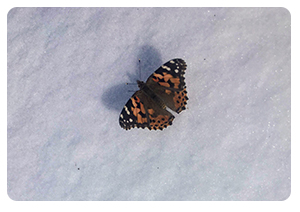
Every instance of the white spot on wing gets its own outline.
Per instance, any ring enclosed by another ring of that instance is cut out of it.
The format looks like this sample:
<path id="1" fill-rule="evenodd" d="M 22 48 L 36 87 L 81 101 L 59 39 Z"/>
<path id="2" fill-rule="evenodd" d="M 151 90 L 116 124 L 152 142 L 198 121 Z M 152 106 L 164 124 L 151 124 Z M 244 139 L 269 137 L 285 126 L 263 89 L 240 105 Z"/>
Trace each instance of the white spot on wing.
<path id="1" fill-rule="evenodd" d="M 124 106 L 124 108 L 127 114 L 130 115 L 130 112 L 126 106 Z"/>
<path id="2" fill-rule="evenodd" d="M 168 71 L 172 70 L 168 67 L 163 65 L 162 67 L 161 65 L 162 68 L 168 70 Z"/>

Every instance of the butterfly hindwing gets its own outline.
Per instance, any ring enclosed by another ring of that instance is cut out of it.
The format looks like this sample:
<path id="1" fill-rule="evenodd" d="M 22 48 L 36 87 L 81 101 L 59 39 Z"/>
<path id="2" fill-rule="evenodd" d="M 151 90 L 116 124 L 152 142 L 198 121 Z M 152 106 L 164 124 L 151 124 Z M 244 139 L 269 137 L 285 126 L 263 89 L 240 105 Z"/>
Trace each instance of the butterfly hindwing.
<path id="1" fill-rule="evenodd" d="M 135 127 L 140 128 L 144 128 L 146 127 L 151 130 L 155 130 L 159 129 L 161 130 L 172 124 L 174 117 L 171 113 L 164 109 L 158 106 L 155 101 L 148 96 L 141 90 L 139 90 L 132 96 L 126 104 L 121 112 L 120 116 L 119 121 L 121 127 L 127 130 Z"/>
<path id="2" fill-rule="evenodd" d="M 172 122 L 174 118 L 174 116 L 158 103 L 154 97 L 154 99 L 144 93 L 146 93 L 143 89 L 140 90 L 144 91 L 140 93 L 139 92 L 138 97 L 143 104 L 145 109 L 146 115 L 148 122 L 148 129 L 153 130 L 161 130 L 172 124 Z"/>

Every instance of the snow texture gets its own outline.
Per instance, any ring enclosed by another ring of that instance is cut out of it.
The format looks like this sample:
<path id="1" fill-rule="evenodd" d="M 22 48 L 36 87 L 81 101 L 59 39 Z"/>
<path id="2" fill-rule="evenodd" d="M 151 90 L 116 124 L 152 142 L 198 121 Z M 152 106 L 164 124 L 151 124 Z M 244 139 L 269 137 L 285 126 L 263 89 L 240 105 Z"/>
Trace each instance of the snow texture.
<path id="1" fill-rule="evenodd" d="M 291 191 L 291 21 L 289 11 L 283 8 L 13 8 L 8 14 L 8 194 L 13 200 L 286 200 Z M 188 109 L 177 115 L 172 125 L 162 131 L 150 131 L 146 129 L 134 129 L 126 131 L 120 127 L 118 121 L 121 110 L 134 91 L 138 89 L 136 85 L 126 85 L 127 81 L 134 83 L 140 76 L 143 81 L 162 64 L 172 58 L 182 58 L 187 62 L 186 81 L 189 100 Z"/>

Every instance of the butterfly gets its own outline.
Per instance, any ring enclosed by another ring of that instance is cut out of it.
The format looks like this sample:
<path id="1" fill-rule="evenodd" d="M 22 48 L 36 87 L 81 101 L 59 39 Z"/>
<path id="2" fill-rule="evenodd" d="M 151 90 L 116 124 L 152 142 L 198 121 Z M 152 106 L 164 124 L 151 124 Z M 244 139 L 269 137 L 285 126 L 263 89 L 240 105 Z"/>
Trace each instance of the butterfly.
<path id="1" fill-rule="evenodd" d="M 119 119 L 119 123 L 121 127 L 127 130 L 135 127 L 140 128 L 147 128 L 150 130 L 162 130 L 171 124 L 175 117 L 165 108 L 167 107 L 179 114 L 181 111 L 185 110 L 188 98 L 185 83 L 185 79 L 184 75 L 187 66 L 184 60 L 177 58 L 178 59 L 173 59 L 160 66 L 145 82 L 137 80 L 137 83 L 140 90 L 135 92 L 125 105 L 121 112 Z"/>

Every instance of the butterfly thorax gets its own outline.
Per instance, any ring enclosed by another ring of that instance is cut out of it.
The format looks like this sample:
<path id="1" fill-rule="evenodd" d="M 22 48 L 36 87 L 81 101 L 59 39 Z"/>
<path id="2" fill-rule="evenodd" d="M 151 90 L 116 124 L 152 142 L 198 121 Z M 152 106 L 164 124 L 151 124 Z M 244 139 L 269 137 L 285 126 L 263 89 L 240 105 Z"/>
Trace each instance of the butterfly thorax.
<path id="1" fill-rule="evenodd" d="M 142 81 L 137 80 L 138 87 L 139 87 L 141 91 L 142 91 L 154 101 L 155 101 L 155 103 L 159 105 L 161 108 L 165 109 L 166 107 L 166 106 L 161 99 L 157 96 L 153 90 Z"/>
<path id="2" fill-rule="evenodd" d="M 141 89 L 145 86 L 145 83 L 143 81 L 137 80 L 138 87 Z"/>

